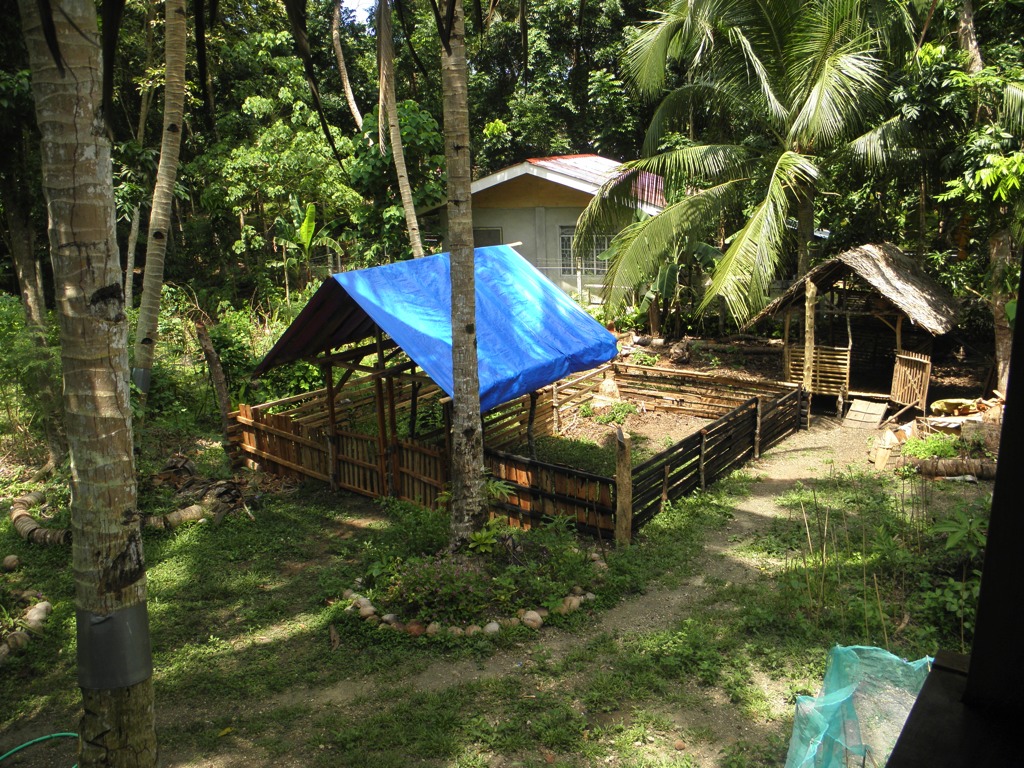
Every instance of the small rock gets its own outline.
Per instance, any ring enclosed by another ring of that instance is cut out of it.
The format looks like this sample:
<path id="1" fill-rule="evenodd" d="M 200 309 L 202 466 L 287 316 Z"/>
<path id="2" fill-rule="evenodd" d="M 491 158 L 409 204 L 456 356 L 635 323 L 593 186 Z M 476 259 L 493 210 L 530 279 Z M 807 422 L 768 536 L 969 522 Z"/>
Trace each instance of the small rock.
<path id="1" fill-rule="evenodd" d="M 453 627 L 449 628 L 449 634 L 454 637 L 461 637 L 465 634 L 462 628 L 453 626 Z"/>
<path id="2" fill-rule="evenodd" d="M 368 624 L 373 625 L 381 625 L 382 623 L 379 616 L 374 615 L 368 616 L 365 620 Z"/>
<path id="3" fill-rule="evenodd" d="M 521 623 L 520 619 L 515 617 L 508 618 L 503 618 L 498 620 L 498 623 L 503 627 L 508 628 L 520 625 Z"/>
<path id="4" fill-rule="evenodd" d="M 354 590 L 347 588 L 342 593 L 342 599 L 349 600 L 355 595 Z"/>
<path id="5" fill-rule="evenodd" d="M 465 636 L 472 636 L 482 631 L 479 625 L 472 624 L 467 626 L 465 630 Z"/>
<path id="6" fill-rule="evenodd" d="M 577 596 L 582 596 L 585 592 L 582 587 L 578 586 L 574 586 L 571 591 L 571 594 Z"/>
<path id="7" fill-rule="evenodd" d="M 517 610 L 517 617 L 521 619 L 526 612 L 526 609 L 521 608 Z"/>
<path id="8" fill-rule="evenodd" d="M 584 596 L 584 600 L 589 602 L 590 601 L 596 600 L 596 596 L 595 594 L 591 592 L 587 592 Z"/>
<path id="9" fill-rule="evenodd" d="M 372 603 L 368 598 L 364 597 L 360 596 L 355 599 L 355 604 L 361 609 L 367 607 L 372 607 Z"/>
<path id="10" fill-rule="evenodd" d="M 426 627 L 422 622 L 413 620 L 406 625 L 406 633 L 413 637 L 418 637 L 423 635 L 426 631 Z"/>
<path id="11" fill-rule="evenodd" d="M 366 605 L 359 608 L 359 614 L 361 618 L 365 619 L 371 616 L 376 615 L 376 609 L 371 605 Z"/>
<path id="12" fill-rule="evenodd" d="M 425 634 L 432 637 L 438 634 L 443 628 L 441 624 L 435 621 L 428 624 L 425 630 Z"/>
<path id="13" fill-rule="evenodd" d="M 379 630 L 391 630 L 393 625 L 386 624 L 382 622 L 378 622 L 380 623 L 376 623 L 376 628 Z"/>
<path id="14" fill-rule="evenodd" d="M 14 572 L 20 565 L 20 558 L 16 555 L 9 555 L 4 557 L 2 563 L 2 570 L 5 572 Z"/>
<path id="15" fill-rule="evenodd" d="M 0 666 L 3 665 L 7 657 L 10 653 L 10 647 L 5 643 L 0 643 Z"/>
<path id="16" fill-rule="evenodd" d="M 500 632 L 501 627 L 497 621 L 491 621 L 486 624 L 483 628 L 483 633 L 490 635 L 496 634 Z"/>
<path id="17" fill-rule="evenodd" d="M 601 555 L 597 552 L 592 552 L 590 555 L 590 560 L 595 562 L 601 560 Z"/>
<path id="18" fill-rule="evenodd" d="M 535 611 L 526 611 L 521 618 L 522 623 L 526 626 L 532 629 L 540 629 L 543 624 L 543 618 Z"/>
<path id="19" fill-rule="evenodd" d="M 549 614 L 548 609 L 544 608 L 538 608 L 535 612 L 543 619 L 547 618 Z"/>
<path id="20" fill-rule="evenodd" d="M 398 619 L 398 614 L 390 613 L 382 616 L 381 619 L 384 622 L 388 624 L 394 624 Z"/>
<path id="21" fill-rule="evenodd" d="M 389 625 L 394 631 L 399 632 L 405 632 L 406 628 L 405 624 L 401 622 L 396 622 L 390 625 Z"/>
<path id="22" fill-rule="evenodd" d="M 30 637 L 27 632 L 21 631 L 16 631 L 7 635 L 6 642 L 12 651 L 24 649 L 30 643 Z"/>
<path id="23" fill-rule="evenodd" d="M 683 751 L 686 747 L 685 742 L 681 739 L 677 739 L 674 743 L 674 748 L 678 751 Z"/>
<path id="24" fill-rule="evenodd" d="M 669 358 L 672 363 L 679 364 L 685 364 L 690 362 L 691 356 L 691 343 L 688 341 L 682 341 L 673 345 L 669 351 Z"/>
<path id="25" fill-rule="evenodd" d="M 570 595 L 563 599 L 562 605 L 565 609 L 565 613 L 570 613 L 579 609 L 582 601 L 580 597 L 576 595 Z"/>
<path id="26" fill-rule="evenodd" d="M 593 566 L 596 570 L 603 571 L 607 570 L 608 566 L 606 562 L 599 560 L 594 562 Z"/>

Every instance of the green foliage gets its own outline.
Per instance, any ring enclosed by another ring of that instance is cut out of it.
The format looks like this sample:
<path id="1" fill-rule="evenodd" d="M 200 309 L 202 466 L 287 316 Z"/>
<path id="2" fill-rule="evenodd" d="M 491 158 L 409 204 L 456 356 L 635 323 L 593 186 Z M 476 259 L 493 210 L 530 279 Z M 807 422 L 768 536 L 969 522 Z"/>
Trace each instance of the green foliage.
<path id="1" fill-rule="evenodd" d="M 630 356 L 630 361 L 638 365 L 645 366 L 656 366 L 660 359 L 658 355 L 653 353 L 642 351 L 644 350 L 634 350 Z"/>
<path id="2" fill-rule="evenodd" d="M 513 616 L 518 608 L 556 607 L 574 586 L 590 583 L 594 576 L 590 559 L 576 547 L 574 535 L 561 521 L 556 521 L 527 531 L 511 529 L 499 522 L 491 522 L 471 539 L 469 556 L 440 552 L 431 556 L 412 556 L 392 561 L 392 566 L 374 582 L 374 593 L 387 612 L 397 613 L 404 618 L 447 623 L 479 623 L 502 616 Z"/>
<path id="3" fill-rule="evenodd" d="M 63 412 L 60 358 L 56 323 L 52 322 L 42 333 L 27 327 L 23 308 L 20 299 L 0 293 L 0 409 L 0 419 L 4 424 L 3 433 L 31 436 L 34 441 L 44 439 L 41 428 L 41 417 L 46 413 L 60 424 Z M 30 453 L 31 441 L 23 446 L 25 456 Z"/>
<path id="4" fill-rule="evenodd" d="M 594 420 L 598 423 L 607 425 L 611 424 L 624 425 L 626 418 L 630 415 L 638 413 L 638 409 L 636 405 L 625 401 L 617 401 L 611 405 L 605 413 L 598 414 L 594 416 Z"/>
<path id="5" fill-rule="evenodd" d="M 908 439 L 901 447 L 901 454 L 922 459 L 939 458 L 953 458 L 959 455 L 962 442 L 957 436 L 940 433 L 935 433 L 925 437 Z"/>

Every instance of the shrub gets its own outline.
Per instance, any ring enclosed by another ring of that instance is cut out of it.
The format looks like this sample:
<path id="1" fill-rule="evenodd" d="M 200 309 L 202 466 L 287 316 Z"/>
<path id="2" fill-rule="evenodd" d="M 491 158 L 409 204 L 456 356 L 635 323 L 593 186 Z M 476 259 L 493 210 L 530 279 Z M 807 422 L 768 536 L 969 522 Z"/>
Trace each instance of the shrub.
<path id="1" fill-rule="evenodd" d="M 923 438 L 910 438 L 902 446 L 902 455 L 923 459 L 938 458 L 954 458 L 959 455 L 962 443 L 958 437 L 941 433 L 935 433 Z"/>

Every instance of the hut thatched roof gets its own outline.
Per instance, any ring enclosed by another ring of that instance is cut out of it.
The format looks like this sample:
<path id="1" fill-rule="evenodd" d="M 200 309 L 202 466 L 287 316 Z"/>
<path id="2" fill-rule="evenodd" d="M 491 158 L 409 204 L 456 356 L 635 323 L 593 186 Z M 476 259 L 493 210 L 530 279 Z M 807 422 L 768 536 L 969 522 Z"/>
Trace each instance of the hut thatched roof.
<path id="1" fill-rule="evenodd" d="M 956 323 L 957 309 L 955 301 L 946 289 L 925 274 L 917 264 L 894 245 L 886 243 L 865 245 L 853 248 L 815 267 L 805 276 L 817 285 L 819 292 L 824 292 L 852 271 L 880 294 L 884 299 L 913 322 L 934 335 L 942 335 L 952 330 Z M 749 327 L 766 318 L 775 315 L 795 303 L 804 304 L 805 284 L 801 279 L 795 283 L 781 296 L 772 302 L 745 325 Z"/>

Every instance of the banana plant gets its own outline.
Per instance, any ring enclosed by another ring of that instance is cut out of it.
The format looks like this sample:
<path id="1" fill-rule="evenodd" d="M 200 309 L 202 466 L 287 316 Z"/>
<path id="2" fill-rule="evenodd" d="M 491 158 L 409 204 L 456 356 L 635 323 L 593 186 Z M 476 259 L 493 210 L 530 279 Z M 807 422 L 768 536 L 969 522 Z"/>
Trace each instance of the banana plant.
<path id="1" fill-rule="evenodd" d="M 289 268 L 294 265 L 300 266 L 298 290 L 302 289 L 311 277 L 313 252 L 317 248 L 324 248 L 340 256 L 344 250 L 339 242 L 327 234 L 333 227 L 334 221 L 316 229 L 316 209 L 313 203 L 307 204 L 303 217 L 301 207 L 293 197 L 291 201 L 292 221 L 278 216 L 276 223 L 279 234 L 275 237 L 275 241 L 282 249 L 282 260 L 275 264 L 283 267 L 286 301 L 290 305 Z M 289 258 L 288 253 L 289 249 L 298 252 L 299 258 Z"/>

